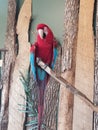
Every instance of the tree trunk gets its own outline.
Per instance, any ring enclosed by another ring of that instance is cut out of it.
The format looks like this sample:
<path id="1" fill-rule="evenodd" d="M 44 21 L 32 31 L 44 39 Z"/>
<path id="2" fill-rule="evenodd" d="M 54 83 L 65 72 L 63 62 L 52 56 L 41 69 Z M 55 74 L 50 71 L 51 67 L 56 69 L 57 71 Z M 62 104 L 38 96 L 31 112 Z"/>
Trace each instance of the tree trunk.
<path id="1" fill-rule="evenodd" d="M 62 67 L 63 75 L 62 73 L 63 78 L 64 78 L 74 86 L 75 82 L 75 73 L 76 51 L 77 36 L 78 26 L 78 18 L 79 4 L 79 0 L 66 0 L 65 3 L 65 12 L 64 27 L 65 31 L 64 38 L 64 42 L 62 47 L 63 51 L 62 60 Z M 73 95 L 69 92 L 68 92 L 64 86 L 61 86 L 60 91 L 59 107 L 58 124 L 58 130 L 72 130 L 73 108 L 73 99 L 74 99 Z"/>
<path id="2" fill-rule="evenodd" d="M 9 101 L 9 94 L 11 83 L 11 79 L 13 71 L 15 59 L 15 17 L 16 9 L 16 5 L 15 1 L 11 0 L 9 0 L 8 3 L 8 10 L 7 25 L 6 39 L 5 43 L 5 47 L 8 51 L 6 53 L 4 57 L 5 57 L 3 64 L 2 70 L 3 72 L 2 71 L 1 84 L 2 88 L 1 107 L 0 123 L 1 130 L 7 130 L 8 121 L 8 117 Z"/>
<path id="3" fill-rule="evenodd" d="M 7 28 L 6 41 L 5 46 L 8 51 L 6 53 L 5 58 L 5 62 L 3 63 L 3 67 L 2 86 L 3 87 L 2 91 L 1 118 L 1 130 L 23 130 L 25 115 L 18 111 L 18 105 L 19 103 L 24 104 L 25 101 L 24 100 L 21 96 L 25 96 L 24 92 L 23 85 L 20 80 L 21 76 L 20 71 L 24 76 L 25 77 L 28 70 L 29 64 L 29 49 L 28 36 L 28 32 L 29 24 L 31 16 L 31 0 L 25 0 L 22 8 L 21 9 L 18 22 L 17 25 L 17 31 L 19 43 L 19 48 L 18 53 L 16 58 L 16 53 L 17 49 L 15 47 L 15 24 L 16 5 L 16 2 L 12 0 L 9 0 L 8 11 L 8 19 Z"/>
<path id="4" fill-rule="evenodd" d="M 9 100 L 9 117 L 8 130 L 23 130 L 25 117 L 25 113 L 24 115 L 23 113 L 18 111 L 17 108 L 18 110 L 18 106 L 19 102 L 21 104 L 25 104 L 25 101 L 22 96 L 20 95 L 25 96 L 24 89 L 23 90 L 23 85 L 20 79 L 21 77 L 21 72 L 25 78 L 28 71 L 29 65 L 29 46 L 30 46 L 28 42 L 28 32 L 29 24 L 31 16 L 31 0 L 25 0 L 19 14 L 17 26 L 17 31 L 19 43 L 19 50 L 18 55 L 16 59 L 15 64 L 13 75 L 11 85 Z"/>
<path id="5" fill-rule="evenodd" d="M 93 101 L 93 97 L 94 83 L 94 39 L 92 25 L 93 17 L 93 13 L 94 1 L 92 0 L 81 0 L 80 3 L 79 21 L 79 26 L 78 37 L 77 48 L 76 65 L 76 70 L 75 83 L 75 87 L 77 88 L 82 92 L 92 101 Z M 73 130 L 92 130 L 93 112 L 86 104 L 77 97 L 75 95 L 74 99 L 74 103 L 73 120 Z"/>

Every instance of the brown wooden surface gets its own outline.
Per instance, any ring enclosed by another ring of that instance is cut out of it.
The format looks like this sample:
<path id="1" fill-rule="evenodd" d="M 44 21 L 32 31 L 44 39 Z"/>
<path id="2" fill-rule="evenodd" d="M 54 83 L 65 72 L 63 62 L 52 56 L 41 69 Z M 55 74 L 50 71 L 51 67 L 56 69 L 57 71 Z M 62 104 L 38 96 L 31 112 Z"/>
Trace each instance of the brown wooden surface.
<path id="1" fill-rule="evenodd" d="M 64 18 L 64 36 L 62 37 L 64 42 L 62 46 L 62 77 L 74 86 L 75 86 L 75 71 L 76 53 L 76 46 L 77 40 L 78 22 L 78 16 L 79 4 L 79 0 L 67 0 L 65 1 Z M 58 124 L 58 130 L 72 130 L 72 126 L 73 112 L 73 102 L 74 98 L 73 94 L 66 89 L 65 86 L 61 85 L 60 89 L 59 104 Z"/>
<path id="2" fill-rule="evenodd" d="M 93 101 L 94 82 L 94 39 L 92 26 L 93 16 L 93 11 L 94 1 L 92 0 L 81 0 L 80 3 L 79 20 L 78 40 L 77 47 L 76 65 L 76 71 L 75 84 L 76 88 L 77 88 L 83 93 L 92 101 Z M 86 105 L 84 101 L 82 101 L 77 97 L 75 95 L 74 100 L 74 104 L 73 121 L 73 130 L 92 130 L 93 120 L 93 110 Z"/>
<path id="3" fill-rule="evenodd" d="M 5 49 L 8 50 L 6 53 L 2 52 L 3 63 L 2 68 L 2 72 L 0 84 L 0 89 L 2 86 L 1 100 L 1 104 L 0 119 L 0 130 L 7 130 L 8 124 L 8 118 L 9 102 L 9 98 L 10 84 L 11 86 L 10 82 L 13 71 L 14 64 L 15 60 L 15 52 L 14 48 L 15 42 L 15 22 L 16 6 L 16 2 L 12 0 L 8 0 L 8 10 L 7 23 L 6 34 L 4 46 L 4 49 L 2 49 L 3 52 Z"/>
<path id="4" fill-rule="evenodd" d="M 31 16 L 31 0 L 25 0 L 19 14 L 17 26 L 17 31 L 19 43 L 19 50 L 18 54 L 16 58 L 14 70 L 11 84 L 10 95 L 9 100 L 10 98 L 9 103 L 9 119 L 8 130 L 23 130 L 25 117 L 25 113 L 24 115 L 23 113 L 18 111 L 18 104 L 21 103 L 19 104 L 24 104 L 25 102 L 23 98 L 24 97 L 20 97 L 22 96 L 20 95 L 25 96 L 24 92 L 23 85 L 20 79 L 21 76 L 20 71 L 24 76 L 25 77 L 26 75 L 28 70 L 29 64 L 29 48 L 30 44 L 28 42 L 28 32 L 29 24 Z"/>
<path id="5" fill-rule="evenodd" d="M 52 77 L 62 85 L 61 87 L 65 86 L 64 87 L 66 88 L 65 91 L 66 89 L 74 95 L 75 95 L 79 98 L 84 102 L 86 102 L 84 103 L 94 111 L 98 112 L 98 107 L 95 105 L 94 104 L 88 97 L 77 88 L 75 87 L 65 79 L 61 76 L 56 74 L 55 72 L 50 69 L 52 68 L 50 68 L 47 66 L 46 66 L 44 62 L 43 62 L 39 59 L 38 58 L 37 64 L 43 69 Z"/>

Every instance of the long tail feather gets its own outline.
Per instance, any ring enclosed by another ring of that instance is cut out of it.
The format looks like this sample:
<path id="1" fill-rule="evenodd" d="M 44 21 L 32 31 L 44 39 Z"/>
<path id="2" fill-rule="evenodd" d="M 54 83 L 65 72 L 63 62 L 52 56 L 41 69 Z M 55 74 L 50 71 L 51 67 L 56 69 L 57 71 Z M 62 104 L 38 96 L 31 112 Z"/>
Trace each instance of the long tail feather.
<path id="1" fill-rule="evenodd" d="M 42 121 L 43 117 L 44 103 L 44 96 L 45 88 L 47 83 L 46 79 L 47 81 L 47 77 L 46 76 L 44 80 L 38 80 L 38 130 L 41 130 Z"/>

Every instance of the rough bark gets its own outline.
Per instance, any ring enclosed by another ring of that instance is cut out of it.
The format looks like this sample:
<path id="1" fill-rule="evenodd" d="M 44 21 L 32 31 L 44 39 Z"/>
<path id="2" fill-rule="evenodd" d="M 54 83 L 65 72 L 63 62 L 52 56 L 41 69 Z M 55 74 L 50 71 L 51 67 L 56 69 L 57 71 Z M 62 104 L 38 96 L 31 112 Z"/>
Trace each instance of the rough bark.
<path id="1" fill-rule="evenodd" d="M 43 121 L 44 119 L 44 124 L 46 124 L 46 126 L 47 126 L 45 130 L 47 130 L 49 128 L 51 130 L 57 130 L 57 126 L 58 114 L 59 98 L 59 95 L 60 83 L 56 81 L 56 80 L 51 77 L 46 89 L 45 94 L 45 98 L 44 105 L 45 103 L 44 108 L 44 117 Z M 55 67 L 55 73 L 60 74 L 61 72 L 61 47 L 58 47 L 58 53 L 59 51 L 57 61 Z"/>
<path id="2" fill-rule="evenodd" d="M 3 62 L 2 72 L 1 83 L 2 88 L 1 107 L 0 120 L 0 124 L 1 130 L 7 130 L 8 121 L 8 117 L 9 101 L 9 92 L 11 84 L 9 83 L 11 83 L 11 79 L 13 71 L 12 67 L 13 68 L 14 68 L 15 56 L 15 50 L 14 52 L 15 48 L 15 17 L 16 9 L 16 5 L 15 1 L 11 0 L 9 0 L 8 3 L 8 12 L 7 25 L 6 38 L 5 43 L 5 47 L 8 51 L 5 53 L 5 57 L 4 61 L 6 62 Z"/>
<path id="3" fill-rule="evenodd" d="M 96 112 L 98 112 L 98 106 L 94 105 L 94 103 L 84 94 L 76 88 L 70 83 L 61 76 L 56 74 L 53 70 L 50 70 L 52 69 L 47 66 L 45 69 L 45 65 L 46 66 L 44 62 L 42 62 L 39 58 L 37 62 L 39 66 L 43 69 L 52 77 L 54 78 L 52 79 L 54 79 L 67 89 L 67 90 L 78 97 L 86 103 L 86 105 L 87 105 L 93 110 Z"/>
<path id="4" fill-rule="evenodd" d="M 8 130 L 23 130 L 24 121 L 25 117 L 25 115 L 17 110 L 18 108 L 18 103 L 24 104 L 25 102 L 23 98 L 22 99 L 21 95 L 24 96 L 25 96 L 22 82 L 20 80 L 21 75 L 20 72 L 22 73 L 24 77 L 26 76 L 29 66 L 29 49 L 28 36 L 28 32 L 29 24 L 31 16 L 31 0 L 25 0 L 19 14 L 17 26 L 17 31 L 19 43 L 19 50 L 18 55 L 16 59 L 15 64 L 13 75 L 11 85 L 9 100 L 9 117 Z"/>
<path id="5" fill-rule="evenodd" d="M 64 26 L 65 31 L 64 38 L 64 42 L 62 47 L 63 51 L 62 58 L 62 71 L 63 71 L 62 75 L 64 79 L 65 79 L 74 86 L 75 78 L 75 66 L 76 48 L 77 38 L 78 22 L 78 18 L 79 4 L 79 0 L 66 0 L 65 3 L 65 9 Z M 72 95 L 69 91 L 68 92 L 64 86 L 61 86 L 60 89 L 60 94 L 59 105 L 58 126 L 58 130 L 62 129 L 62 130 L 66 129 L 67 130 L 72 130 L 73 107 L 73 98 L 74 100 L 73 93 Z"/>
<path id="6" fill-rule="evenodd" d="M 79 23 L 78 38 L 77 47 L 76 64 L 76 70 L 75 83 L 75 87 L 77 88 L 85 94 L 89 99 L 93 101 L 93 97 L 94 81 L 94 41 L 92 25 L 93 17 L 93 11 L 94 1 L 92 0 L 81 0 L 80 3 Z M 75 96 L 74 99 L 74 103 L 73 120 L 73 130 L 92 130 L 93 111 L 88 107 L 85 103 Z"/>

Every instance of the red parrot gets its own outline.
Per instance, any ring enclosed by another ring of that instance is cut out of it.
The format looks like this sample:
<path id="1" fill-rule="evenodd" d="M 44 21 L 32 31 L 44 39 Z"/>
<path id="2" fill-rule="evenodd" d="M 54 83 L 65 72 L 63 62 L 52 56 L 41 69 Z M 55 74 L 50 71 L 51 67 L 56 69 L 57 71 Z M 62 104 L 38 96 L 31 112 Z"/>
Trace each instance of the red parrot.
<path id="1" fill-rule="evenodd" d="M 37 56 L 39 58 L 47 65 L 52 69 L 53 69 L 56 61 L 57 53 L 57 42 L 54 37 L 53 33 L 49 27 L 45 24 L 38 24 L 37 27 L 37 41 L 33 44 L 32 45 L 30 49 L 30 60 L 31 70 L 33 74 L 34 80 L 36 80 L 38 85 L 38 130 L 42 129 L 41 128 L 42 120 L 44 105 L 44 94 L 47 83 L 49 79 L 49 75 L 40 67 L 36 64 L 36 60 Z"/>

